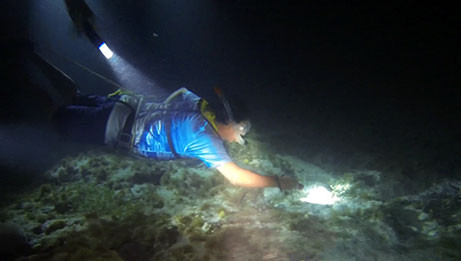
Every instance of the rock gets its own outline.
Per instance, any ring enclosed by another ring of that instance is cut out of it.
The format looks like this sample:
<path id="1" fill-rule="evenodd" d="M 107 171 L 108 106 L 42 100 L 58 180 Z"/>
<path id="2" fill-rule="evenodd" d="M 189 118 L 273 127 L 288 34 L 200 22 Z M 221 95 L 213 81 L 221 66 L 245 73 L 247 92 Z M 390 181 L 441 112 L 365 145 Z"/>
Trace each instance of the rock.
<path id="1" fill-rule="evenodd" d="M 44 223 L 41 227 L 43 231 L 47 234 L 50 234 L 55 231 L 64 228 L 66 225 L 66 221 L 61 219 L 58 219 L 54 220 L 49 220 Z"/>
<path id="2" fill-rule="evenodd" d="M 39 223 L 39 225 L 37 225 L 32 228 L 32 231 L 33 233 L 38 235 L 39 234 L 43 233 L 42 227 Z"/>
<path id="3" fill-rule="evenodd" d="M 40 210 L 42 213 L 47 214 L 48 214 L 54 211 L 55 209 L 55 207 L 50 205 L 45 205 L 47 206 L 43 206 Z"/>
<path id="4" fill-rule="evenodd" d="M 156 240 L 156 245 L 155 247 L 160 249 L 164 248 L 168 248 L 180 240 L 181 235 L 177 228 L 178 227 L 167 227 L 162 229 L 159 233 Z"/>
<path id="5" fill-rule="evenodd" d="M 10 223 L 0 223 L 0 256 L 3 260 L 3 258 L 14 258 L 29 253 L 30 247 L 27 241 L 26 237 L 24 233 L 20 227 L 14 224 Z"/>
<path id="6" fill-rule="evenodd" d="M 39 191 L 39 197 L 42 198 L 48 196 L 51 192 L 52 194 L 52 186 L 49 184 L 42 184 Z"/>
<path id="7" fill-rule="evenodd" d="M 72 204 L 67 202 L 61 201 L 60 201 L 56 203 L 54 207 L 55 211 L 60 214 L 64 214 L 68 212 L 72 209 Z"/>
<path id="8" fill-rule="evenodd" d="M 24 210 L 29 211 L 33 209 L 34 207 L 34 205 L 32 203 L 28 202 L 23 202 L 20 204 L 20 208 Z"/>
<path id="9" fill-rule="evenodd" d="M 428 219 L 429 217 L 430 216 L 426 213 L 422 212 L 420 215 L 419 213 L 418 220 L 423 221 Z"/>
<path id="10" fill-rule="evenodd" d="M 141 244 L 134 242 L 128 242 L 124 244 L 123 244 L 121 248 L 117 251 L 119 256 L 125 261 L 131 261 L 148 260 L 149 258 L 149 254 L 147 250 Z"/>
<path id="11" fill-rule="evenodd" d="M 154 171 L 150 172 L 139 172 L 135 173 L 131 180 L 132 180 L 132 183 L 137 184 L 141 184 L 146 183 L 156 185 L 160 185 L 160 182 L 162 177 L 164 173 L 161 169 L 155 169 Z"/>

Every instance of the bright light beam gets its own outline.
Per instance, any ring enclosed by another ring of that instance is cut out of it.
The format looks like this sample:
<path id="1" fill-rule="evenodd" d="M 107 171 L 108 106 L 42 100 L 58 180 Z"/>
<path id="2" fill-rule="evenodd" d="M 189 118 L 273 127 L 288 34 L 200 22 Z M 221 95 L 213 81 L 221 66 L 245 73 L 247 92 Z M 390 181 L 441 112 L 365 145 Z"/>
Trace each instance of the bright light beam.
<path id="1" fill-rule="evenodd" d="M 305 192 L 307 196 L 300 199 L 302 202 L 306 202 L 314 204 L 327 205 L 332 205 L 338 201 L 341 200 L 331 191 L 330 191 L 324 187 L 320 186 L 314 186 L 303 190 L 304 194 Z"/>
<path id="2" fill-rule="evenodd" d="M 113 58 L 107 60 L 117 80 L 121 85 L 125 87 L 125 90 L 129 90 L 139 94 L 147 95 L 159 102 L 164 100 L 168 96 L 168 92 L 167 92 L 152 80 L 148 77 L 143 74 L 140 70 L 136 69 L 133 65 L 126 61 L 115 53 Z"/>

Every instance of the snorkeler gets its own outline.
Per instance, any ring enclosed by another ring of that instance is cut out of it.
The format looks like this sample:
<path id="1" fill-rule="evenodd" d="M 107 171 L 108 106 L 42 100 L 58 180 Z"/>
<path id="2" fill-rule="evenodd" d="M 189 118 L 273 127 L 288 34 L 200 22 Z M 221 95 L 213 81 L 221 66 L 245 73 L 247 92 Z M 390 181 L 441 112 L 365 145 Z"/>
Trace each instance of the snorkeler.
<path id="1" fill-rule="evenodd" d="M 144 96 L 131 93 L 117 93 L 107 96 L 92 95 L 88 96 L 74 95 L 72 105 L 62 106 L 54 113 L 53 119 L 59 131 L 74 140 L 96 144 L 106 144 L 118 150 L 123 150 L 131 154 L 151 159 L 166 160 L 185 158 L 200 159 L 207 167 L 215 168 L 228 180 L 235 185 L 245 187 L 277 187 L 281 190 L 297 188 L 301 186 L 292 178 L 273 176 L 264 176 L 243 168 L 233 162 L 224 145 L 224 141 L 244 144 L 243 136 L 250 130 L 250 121 L 240 122 L 234 121 L 229 105 L 220 92 L 218 94 L 224 104 L 228 117 L 227 121 L 219 121 L 205 100 L 185 88 L 181 88 L 173 93 L 162 102 L 155 101 L 155 97 Z M 104 42 L 95 31 L 94 20 L 94 14 L 83 0 L 65 0 L 69 14 L 78 31 L 83 33 L 94 44 L 100 48 Z"/>
<path id="2" fill-rule="evenodd" d="M 261 175 L 252 171 L 242 168 L 233 162 L 224 145 L 224 141 L 244 144 L 243 136 L 250 130 L 249 121 L 239 122 L 234 121 L 227 101 L 223 102 L 228 115 L 227 119 L 218 120 L 207 102 L 195 94 L 184 88 L 179 89 L 162 101 L 158 101 L 155 97 L 122 92 L 107 96 L 91 95 L 80 95 L 73 81 L 59 69 L 36 53 L 32 46 L 27 48 L 38 72 L 48 80 L 43 82 L 43 89 L 48 91 L 49 96 L 56 92 L 56 98 L 46 113 L 50 117 L 40 117 L 44 119 L 51 119 L 58 131 L 72 140 L 92 144 L 108 145 L 117 150 L 122 150 L 134 155 L 156 160 L 188 158 L 197 159 L 205 163 L 206 167 L 215 168 L 234 185 L 246 187 L 278 187 L 282 190 L 298 188 L 298 184 L 293 178 Z"/>
<path id="3" fill-rule="evenodd" d="M 185 88 L 181 88 L 173 93 L 163 102 L 155 102 L 147 96 L 118 93 L 108 96 L 79 96 L 74 99 L 75 104 L 59 108 L 54 116 L 54 120 L 60 132 L 74 140 L 108 145 L 118 150 L 126 151 L 134 155 L 150 159 L 167 160 L 186 158 L 200 159 L 207 167 L 215 168 L 228 180 L 234 185 L 245 187 L 278 187 L 282 190 L 298 188 L 300 186 L 293 178 L 273 176 L 264 176 L 243 168 L 233 162 L 224 145 L 224 141 L 244 144 L 243 136 L 250 130 L 250 121 L 237 122 L 233 121 L 223 122 L 217 121 L 214 113 L 210 109 L 207 102 Z"/>

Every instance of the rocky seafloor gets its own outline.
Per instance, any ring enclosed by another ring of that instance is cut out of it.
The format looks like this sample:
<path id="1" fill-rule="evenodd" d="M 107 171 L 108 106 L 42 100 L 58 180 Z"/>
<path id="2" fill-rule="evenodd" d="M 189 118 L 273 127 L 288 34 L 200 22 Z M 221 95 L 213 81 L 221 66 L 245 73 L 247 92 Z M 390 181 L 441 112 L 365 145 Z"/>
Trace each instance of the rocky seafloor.
<path id="1" fill-rule="evenodd" d="M 389 174 L 371 169 L 358 169 L 341 172 L 331 170 L 291 155 L 277 154 L 267 150 L 256 136 L 250 136 L 248 146 L 229 146 L 230 153 L 238 164 L 266 175 L 285 175 L 295 177 L 306 187 L 302 190 L 280 192 L 277 188 L 253 189 L 232 186 L 216 171 L 196 162 L 184 160 L 163 162 L 145 160 L 97 149 L 65 157 L 44 174 L 46 178 L 41 184 L 13 195 L 2 206 L 0 214 L 1 260 L 34 261 L 112 260 L 116 261 L 199 260 L 268 260 L 276 261 L 353 260 L 461 260 L 461 182 L 452 178 L 439 179 L 416 193 L 405 193 L 400 180 Z M 332 205 L 319 205 L 302 201 L 308 188 L 319 185 L 327 187 L 340 200 Z"/>

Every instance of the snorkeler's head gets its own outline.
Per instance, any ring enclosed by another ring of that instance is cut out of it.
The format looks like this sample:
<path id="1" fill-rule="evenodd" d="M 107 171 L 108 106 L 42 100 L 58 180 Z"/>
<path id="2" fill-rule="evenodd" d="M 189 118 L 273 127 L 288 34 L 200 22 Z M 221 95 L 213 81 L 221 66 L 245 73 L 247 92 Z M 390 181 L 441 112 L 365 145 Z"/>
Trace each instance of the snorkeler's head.
<path id="1" fill-rule="evenodd" d="M 237 122 L 232 122 L 225 124 L 219 124 L 218 122 L 218 132 L 222 139 L 223 139 L 229 142 L 237 142 L 242 145 L 245 144 L 245 139 L 244 141 L 243 136 L 247 134 L 251 127 L 251 125 L 249 121 L 241 121 L 243 122 L 235 123 Z"/>
<path id="2" fill-rule="evenodd" d="M 245 141 L 243 138 L 249 131 L 251 127 L 251 124 L 249 120 L 248 120 L 237 123 L 234 123 L 233 126 L 234 132 L 235 130 L 236 142 L 237 142 L 242 145 L 246 144 L 245 143 Z"/>

